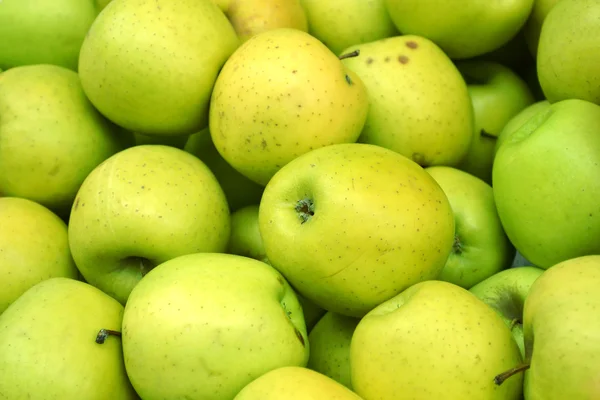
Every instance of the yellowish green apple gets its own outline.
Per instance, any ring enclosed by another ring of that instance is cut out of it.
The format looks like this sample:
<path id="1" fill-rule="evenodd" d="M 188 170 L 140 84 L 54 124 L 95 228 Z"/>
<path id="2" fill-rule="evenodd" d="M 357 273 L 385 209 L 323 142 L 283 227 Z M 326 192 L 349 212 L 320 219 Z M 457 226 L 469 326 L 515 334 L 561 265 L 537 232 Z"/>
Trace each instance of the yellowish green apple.
<path id="1" fill-rule="evenodd" d="M 295 158 L 314 149 L 333 144 L 355 142 L 359 136 L 367 115 L 368 102 L 366 89 L 361 80 L 352 72 L 347 70 L 335 54 L 314 37 L 300 30 L 282 28 L 261 33 L 243 44 L 228 60 L 217 78 L 210 105 L 210 133 L 215 146 L 224 159 L 242 174 L 255 182 L 264 186 L 280 168 Z"/>
<path id="2" fill-rule="evenodd" d="M 467 153 L 473 133 L 473 109 L 465 81 L 454 64 L 438 46 L 422 37 L 407 34 L 350 47 L 343 53 L 360 52 L 360 56 L 344 59 L 343 63 L 360 77 L 368 89 L 369 107 L 367 119 L 359 141 L 391 149 L 413 160 L 422 166 L 441 165 L 456 166 Z"/>
<path id="3" fill-rule="evenodd" d="M 498 150 L 505 140 L 511 136 L 516 131 L 524 125 L 525 123 L 539 112 L 548 108 L 551 104 L 546 100 L 540 100 L 526 107 L 514 116 L 506 123 L 496 140 L 494 151 L 494 159 Z"/>
<path id="4" fill-rule="evenodd" d="M 345 315 L 359 317 L 416 282 L 438 277 L 451 251 L 454 238 L 454 217 L 448 199 L 437 182 L 415 162 L 393 151 L 370 144 L 352 143 L 332 145 L 317 149 L 298 157 L 278 171 L 266 187 L 259 207 L 259 228 L 267 256 L 271 264 L 280 271 L 301 294 L 322 308 Z"/>
<path id="5" fill-rule="evenodd" d="M 79 72 L 85 93 L 97 109 L 112 121 L 128 130 L 144 134 L 179 135 L 191 134 L 207 127 L 210 95 L 219 71 L 227 59 L 239 45 L 239 40 L 233 28 L 223 13 L 211 0 L 176 1 L 114 0 L 96 18 L 82 44 L 79 61 Z"/>
<path id="6" fill-rule="evenodd" d="M 85 178 L 94 168 L 106 159 L 129 145 L 132 140 L 131 134 L 124 132 L 101 115 L 88 100 L 83 91 L 77 73 L 63 67 L 45 64 L 15 67 L 0 74 L 0 165 L 0 191 L 4 195 L 30 199 L 41 204 L 62 216 L 67 216 L 78 189 Z"/>
<path id="7" fill-rule="evenodd" d="M 519 252 L 534 265 L 545 269 L 557 263 L 574 257 L 600 253 L 600 185 L 595 184 L 600 174 L 600 106 L 583 100 L 571 99 L 555 103 L 537 113 L 523 125 L 506 138 L 496 153 L 493 169 L 493 190 L 498 213 L 506 234 Z"/>
<path id="8" fill-rule="evenodd" d="M 96 341 L 101 330 L 120 330 L 124 307 L 115 300 L 89 284 L 64 277 L 54 277 L 39 283 L 29 289 L 5 310 L 0 317 L 0 396 L 5 399 L 20 399 L 43 400 L 50 399 L 131 400 L 139 399 L 128 379 L 124 363 L 120 337 L 107 337 L 102 344 Z"/>
<path id="9" fill-rule="evenodd" d="M 511 266 L 516 251 L 505 234 L 496 210 L 493 190 L 491 186 L 482 180 L 466 172 L 455 168 L 443 166 L 434 166 L 425 169 L 436 181 L 440 185 L 447 197 L 453 210 L 455 222 L 454 244 L 452 250 L 438 279 L 452 283 L 467 289 L 489 277 Z"/>
<path id="10" fill-rule="evenodd" d="M 453 284 L 441 281 L 424 281 L 416 284 L 378 306 L 361 319 L 352 337 L 350 352 L 351 375 L 353 390 L 365 399 L 397 399 L 399 393 L 408 393 L 413 400 L 443 399 L 448 400 L 480 399 L 493 400 L 520 400 L 522 392 L 522 377 L 518 376 L 500 386 L 495 385 L 493 377 L 520 362 L 521 356 L 509 329 L 495 311 L 467 290 Z"/>
<path id="11" fill-rule="evenodd" d="M 539 39 L 542 26 L 546 17 L 550 11 L 559 0 L 534 0 L 533 7 L 526 23 L 522 31 L 524 33 L 525 39 L 528 49 L 533 56 L 537 57 Z"/>
<path id="12" fill-rule="evenodd" d="M 152 267 L 178 256 L 200 252 L 224 252 L 230 233 L 230 216 L 225 196 L 216 179 L 207 166 L 197 158 L 182 150 L 162 145 L 140 145 L 125 150 L 111 157 L 91 172 L 82 185 L 72 208 L 68 231 L 70 247 L 75 263 L 87 281 L 125 304 L 132 289 Z"/>
<path id="13" fill-rule="evenodd" d="M 309 345 L 301 307 L 294 292 L 282 275 L 266 263 L 237 255 L 210 253 L 198 253 L 177 257 L 158 266 L 147 274 L 133 290 L 125 309 L 123 320 L 123 351 L 128 375 L 135 389 L 144 400 L 173 399 L 224 400 L 231 399 L 250 382 L 273 369 L 286 366 L 306 366 L 309 353 Z"/>

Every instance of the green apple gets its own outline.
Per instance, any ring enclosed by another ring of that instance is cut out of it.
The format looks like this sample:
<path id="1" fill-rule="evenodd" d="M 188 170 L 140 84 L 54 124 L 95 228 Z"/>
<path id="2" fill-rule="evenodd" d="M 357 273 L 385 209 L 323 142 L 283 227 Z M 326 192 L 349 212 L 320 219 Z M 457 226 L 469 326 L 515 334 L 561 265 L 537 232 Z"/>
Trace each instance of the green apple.
<path id="1" fill-rule="evenodd" d="M 133 290 L 126 305 L 123 320 L 123 351 L 128 375 L 135 389 L 144 400 L 165 399 L 183 399 L 222 400 L 231 399 L 248 383 L 271 370 L 286 366 L 306 366 L 309 353 L 309 346 L 302 310 L 294 292 L 285 279 L 273 268 L 265 263 L 245 257 L 227 254 L 196 253 L 178 257 L 158 266 L 147 274 Z"/>
<path id="2" fill-rule="evenodd" d="M 191 134 L 207 127 L 210 95 L 220 68 L 240 43 L 233 28 L 223 13 L 211 0 L 176 1 L 114 0 L 96 18 L 81 46 L 79 62 L 79 72 L 84 91 L 96 108 L 109 119 L 128 130 L 144 134 L 169 135 L 180 135 Z"/>
<path id="3" fill-rule="evenodd" d="M 163 135 L 150 135 L 134 132 L 133 135 L 134 135 L 135 145 L 155 144 L 172 146 L 180 149 L 184 149 L 185 144 L 186 144 L 190 135 L 171 135 L 167 136 Z"/>
<path id="4" fill-rule="evenodd" d="M 110 399 L 129 400 L 138 399 L 127 377 L 122 351 L 121 340 L 117 337 L 107 337 L 102 344 L 98 334 L 103 330 L 111 331 L 120 329 L 123 315 L 123 306 L 93 286 L 79 281 L 63 277 L 54 277 L 39 283 L 29 289 L 5 310 L 0 317 L 0 396 L 5 399 L 29 399 L 34 400 L 57 399 L 80 399 L 99 400 Z"/>
<path id="5" fill-rule="evenodd" d="M 532 285 L 524 304 L 524 327 L 526 359 L 524 363 L 498 376 L 496 380 L 500 387 L 518 379 L 522 375 L 517 373 L 526 370 L 524 390 L 526 400 L 600 399 L 600 377 L 598 371 L 600 355 L 600 319 L 597 314 L 600 307 L 600 255 L 589 255 L 570 259 L 556 264 L 543 273 Z"/>
<path id="6" fill-rule="evenodd" d="M 539 40 L 540 34 L 544 20 L 550 11 L 559 0 L 534 0 L 534 4 L 529 17 L 522 31 L 524 34 L 526 43 L 531 54 L 537 58 Z"/>
<path id="7" fill-rule="evenodd" d="M 278 368 L 263 375 L 244 387 L 233 400 L 314 400 L 318 399 L 337 400 L 363 400 L 358 395 L 330 378 L 324 375 L 307 368 L 292 366 Z"/>
<path id="8" fill-rule="evenodd" d="M 600 106 L 583 100 L 571 99 L 555 103 L 537 113 L 504 140 L 496 155 L 493 168 L 493 190 L 499 216 L 505 231 L 513 245 L 534 265 L 545 269 L 559 262 L 575 257 L 600 253 L 600 185 L 595 184 L 600 173 Z"/>
<path id="9" fill-rule="evenodd" d="M 220 154 L 214 145 L 208 128 L 196 133 L 190 135 L 184 146 L 184 150 L 200 158 L 211 170 L 217 179 L 225 194 L 230 208 L 232 212 L 249 205 L 259 204 L 264 188 L 264 187 L 252 181 L 233 168 Z"/>
<path id="10" fill-rule="evenodd" d="M 52 65 L 32 65 L 12 68 L 0 74 L 0 165 L 0 191 L 4 195 L 30 199 L 43 205 L 62 216 L 68 213 L 78 189 L 85 178 L 94 168 L 110 156 L 127 147 L 131 136 L 104 118 L 87 99 L 82 89 L 77 73 L 66 68 Z"/>
<path id="11" fill-rule="evenodd" d="M 341 55 L 343 50 L 351 46 L 394 36 L 399 34 L 389 15 L 385 5 L 385 0 L 330 0 L 326 1 L 316 0 L 301 0 L 302 5 L 306 11 L 308 22 L 309 32 L 323 43 L 336 54 Z"/>
<path id="12" fill-rule="evenodd" d="M 405 34 L 412 34 L 426 37 L 440 46 L 448 56 L 454 59 L 462 59 L 471 58 L 497 49 L 514 37 L 521 29 L 525 23 L 533 6 L 534 0 L 512 0 L 496 2 L 492 2 L 481 0 L 472 0 L 459 2 L 443 0 L 386 0 L 387 8 L 396 27 Z"/>
<path id="13" fill-rule="evenodd" d="M 491 184 L 492 168 L 494 156 L 495 141 L 506 123 L 515 115 L 535 101 L 529 88 L 523 79 L 510 69 L 498 63 L 479 60 L 466 60 L 455 63 L 466 81 L 470 96 L 474 109 L 474 135 L 468 153 L 457 167 L 474 175 Z"/>
<path id="14" fill-rule="evenodd" d="M 49 64 L 61 66 L 76 71 L 81 45 L 88 30 L 97 16 L 98 11 L 94 0 L 3 0 L 0 5 L 0 68 L 7 69 L 18 66 L 41 64 Z"/>
<path id="15" fill-rule="evenodd" d="M 526 107 L 514 116 L 507 122 L 497 138 L 494 149 L 494 158 L 500 147 L 504 142 L 508 138 L 516 131 L 520 129 L 525 123 L 539 112 L 545 110 L 551 105 L 547 100 L 540 100 Z"/>
<path id="16" fill-rule="evenodd" d="M 255 182 L 264 186 L 279 169 L 293 159 L 311 150 L 332 144 L 353 142 L 357 140 L 366 119 L 368 102 L 366 90 L 361 80 L 353 73 L 347 70 L 336 56 L 318 40 L 305 32 L 293 29 L 276 29 L 256 35 L 253 40 L 245 42 L 228 60 L 217 78 L 210 105 L 210 133 L 215 146 L 224 159 L 238 171 Z"/>
<path id="17" fill-rule="evenodd" d="M 561 0 L 551 9 L 543 23 L 539 39 L 537 59 L 537 69 L 540 85 L 547 99 L 552 103 L 572 98 L 586 100 L 600 105 L 600 75 L 597 70 L 600 63 L 600 54 L 598 50 L 600 43 L 600 2 L 596 0 Z"/>
<path id="18" fill-rule="evenodd" d="M 350 349 L 351 341 L 355 328 L 361 319 L 345 316 L 331 312 L 327 312 L 313 328 L 308 337 L 311 347 L 307 367 L 331 378 L 349 388 L 352 389 L 350 369 Z"/>
<path id="19" fill-rule="evenodd" d="M 491 186 L 477 177 L 458 169 L 444 166 L 436 166 L 425 169 L 441 187 L 448 198 L 454 214 L 455 224 L 454 244 L 452 250 L 438 279 L 452 283 L 467 289 L 502 270 L 510 267 L 515 255 L 515 251 L 504 231 L 496 210 L 493 190 Z"/>
<path id="20" fill-rule="evenodd" d="M 55 277 L 64 277 L 77 279 L 78 271 L 72 258 L 68 243 L 67 226 L 59 217 L 43 206 L 27 199 L 8 197 L 0 197 L 0 262 L 0 280 L 2 284 L 0 294 L 0 315 L 12 303 L 27 290 L 41 281 Z"/>
<path id="21" fill-rule="evenodd" d="M 405 393 L 415 400 L 443 399 L 448 400 L 480 399 L 499 400 L 519 400 L 522 392 L 522 377 L 518 376 L 497 388 L 493 379 L 495 375 L 519 363 L 521 359 L 518 348 L 509 329 L 497 313 L 467 290 L 453 284 L 441 281 L 426 281 L 415 284 L 398 295 L 379 305 L 361 319 L 352 337 L 350 352 L 351 375 L 353 390 L 365 399 L 397 399 L 400 393 Z"/>
<path id="22" fill-rule="evenodd" d="M 373 144 L 393 150 L 412 159 L 422 166 L 439 165 L 456 165 L 467 154 L 473 133 L 473 109 L 465 81 L 453 63 L 436 44 L 422 37 L 408 35 L 389 38 L 350 47 L 345 52 L 359 51 L 361 56 L 344 59 L 343 63 L 360 77 L 368 89 L 369 101 L 368 117 L 360 137 L 360 142 Z"/>
<path id="23" fill-rule="evenodd" d="M 419 281 L 436 278 L 442 270 L 451 250 L 454 239 L 454 218 L 449 201 L 438 183 L 415 162 L 393 151 L 370 144 L 352 143 L 326 146 L 300 156 L 279 170 L 266 187 L 259 207 L 259 228 L 267 256 L 271 264 L 279 270 L 302 295 L 326 310 L 349 316 L 360 317 L 379 304 Z"/>
<path id="24" fill-rule="evenodd" d="M 522 266 L 501 271 L 493 275 L 472 287 L 468 290 L 495 310 L 501 316 L 505 323 L 511 330 L 523 358 L 525 357 L 523 330 L 523 309 L 526 298 L 532 285 L 536 280 L 545 270 L 532 266 Z"/>
<path id="25" fill-rule="evenodd" d="M 72 208 L 68 232 L 71 251 L 76 264 L 87 281 L 125 304 L 132 289 L 151 268 L 180 255 L 201 252 L 224 252 L 230 233 L 230 216 L 225 196 L 216 179 L 205 164 L 185 151 L 168 146 L 158 145 L 140 145 L 125 150 L 111 157 L 91 172 L 82 185 Z"/>

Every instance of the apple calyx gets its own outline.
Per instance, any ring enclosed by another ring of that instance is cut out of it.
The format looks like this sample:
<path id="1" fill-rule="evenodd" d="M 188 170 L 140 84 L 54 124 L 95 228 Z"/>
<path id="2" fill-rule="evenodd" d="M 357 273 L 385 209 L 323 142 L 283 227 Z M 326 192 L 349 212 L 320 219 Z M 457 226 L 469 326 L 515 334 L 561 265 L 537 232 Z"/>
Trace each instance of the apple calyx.
<path id="1" fill-rule="evenodd" d="M 314 214 L 314 207 L 315 209 L 314 202 L 310 199 L 302 199 L 297 202 L 295 207 L 295 211 L 297 212 L 300 218 L 302 224 L 310 220 Z"/>
<path id="2" fill-rule="evenodd" d="M 462 244 L 458 235 L 456 233 L 454 237 L 453 248 L 453 253 L 458 255 L 462 254 L 463 248 Z"/>
<path id="3" fill-rule="evenodd" d="M 505 381 L 512 376 L 525 371 L 530 368 L 530 361 L 525 361 L 525 362 L 500 374 L 493 378 L 496 385 L 500 385 Z"/>
<path id="4" fill-rule="evenodd" d="M 105 329 L 101 329 L 98 333 L 95 340 L 97 344 L 104 344 L 104 343 L 108 337 L 108 336 L 112 336 L 121 337 L 121 332 L 113 330 Z"/>

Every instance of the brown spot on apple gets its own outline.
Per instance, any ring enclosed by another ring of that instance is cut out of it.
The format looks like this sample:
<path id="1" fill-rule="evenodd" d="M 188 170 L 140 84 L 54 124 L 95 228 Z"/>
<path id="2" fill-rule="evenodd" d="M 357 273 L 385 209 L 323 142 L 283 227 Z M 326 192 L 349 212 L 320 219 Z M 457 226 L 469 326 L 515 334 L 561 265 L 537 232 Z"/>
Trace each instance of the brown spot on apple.
<path id="1" fill-rule="evenodd" d="M 77 210 L 77 209 L 79 205 L 80 199 L 78 196 L 75 200 L 75 201 L 74 205 L 73 210 Z"/>
<path id="2" fill-rule="evenodd" d="M 370 57 L 366 59 L 366 64 L 369 65 L 373 63 L 374 62 L 373 58 Z"/>
<path id="3" fill-rule="evenodd" d="M 411 49 L 415 49 L 418 48 L 418 44 L 414 41 L 407 41 L 406 44 L 407 47 Z"/>
<path id="4" fill-rule="evenodd" d="M 398 57 L 398 61 L 402 64 L 407 64 L 409 62 L 409 58 L 408 57 L 404 55 L 401 55 Z"/>
<path id="5" fill-rule="evenodd" d="M 418 164 L 422 166 L 423 166 L 426 164 L 424 155 L 416 152 L 412 154 L 412 160 Z"/>

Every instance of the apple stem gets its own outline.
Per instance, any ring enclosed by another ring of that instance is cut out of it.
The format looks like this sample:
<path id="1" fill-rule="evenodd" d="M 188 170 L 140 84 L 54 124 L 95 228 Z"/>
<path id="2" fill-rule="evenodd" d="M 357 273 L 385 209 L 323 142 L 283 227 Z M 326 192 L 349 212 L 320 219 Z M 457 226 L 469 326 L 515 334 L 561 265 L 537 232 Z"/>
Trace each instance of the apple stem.
<path id="1" fill-rule="evenodd" d="M 348 58 L 356 57 L 360 54 L 360 50 L 357 49 L 349 53 L 344 54 L 340 56 L 339 57 L 340 61 L 341 60 Z"/>
<path id="2" fill-rule="evenodd" d="M 517 318 L 513 318 L 515 319 L 512 319 L 510 326 L 510 330 L 512 331 L 516 325 L 520 324 L 522 322 Z"/>
<path id="3" fill-rule="evenodd" d="M 122 336 L 121 332 L 113 330 L 105 329 L 101 329 L 98 333 L 96 337 L 96 343 L 101 344 L 103 344 L 108 337 L 109 336 L 115 336 L 120 337 Z"/>
<path id="4" fill-rule="evenodd" d="M 495 377 L 494 380 L 495 384 L 499 386 L 500 385 L 505 381 L 512 376 L 524 371 L 525 371 L 530 368 L 530 363 L 531 362 L 527 361 L 523 363 L 500 374 Z"/>

